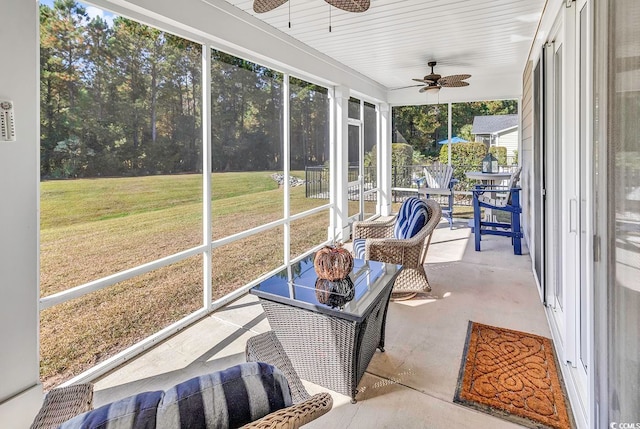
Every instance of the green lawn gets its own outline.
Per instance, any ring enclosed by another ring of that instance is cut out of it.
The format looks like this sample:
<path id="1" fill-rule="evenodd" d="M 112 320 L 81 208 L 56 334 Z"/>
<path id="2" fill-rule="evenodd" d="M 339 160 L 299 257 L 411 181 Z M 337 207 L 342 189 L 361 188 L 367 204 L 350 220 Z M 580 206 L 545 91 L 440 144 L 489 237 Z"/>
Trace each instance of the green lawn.
<path id="1" fill-rule="evenodd" d="M 46 296 L 202 244 L 202 175 L 177 175 L 124 178 L 85 179 L 42 182 L 41 187 L 41 296 Z M 46 387 L 51 387 L 83 371 L 201 307 L 203 292 L 202 257 L 194 257 L 134 278 L 41 312 L 41 376 Z M 220 238 L 283 217 L 283 193 L 268 172 L 212 173 L 212 229 L 214 238 Z M 218 298 L 283 263 L 282 231 L 281 227 L 215 249 L 212 257 L 213 295 Z M 328 210 L 313 216 L 294 222 L 291 254 L 296 255 L 325 240 L 329 221 Z M 329 201 L 304 198 L 304 186 L 291 189 L 292 214 L 325 204 Z"/>
<path id="2" fill-rule="evenodd" d="M 98 221 L 165 209 L 194 203 L 200 205 L 202 201 L 202 175 L 196 174 L 185 175 L 87 179 L 41 182 L 41 228 L 44 229 L 88 222 Z M 277 183 L 269 177 L 270 173 L 260 172 L 251 172 L 235 173 L 212 173 L 212 201 L 220 200 L 278 189 Z"/>
<path id="3" fill-rule="evenodd" d="M 50 181 L 41 183 L 41 269 L 40 284 L 41 296 L 47 296 L 202 244 L 202 174 Z M 188 259 L 131 279 L 41 312 L 41 375 L 46 389 L 59 384 L 202 307 L 203 263 L 201 255 Z M 283 192 L 271 177 L 271 172 L 212 173 L 212 238 L 217 239 L 282 218 L 284 209 Z M 279 227 L 215 249 L 212 255 L 212 292 L 215 300 L 283 263 L 283 228 Z M 326 239 L 330 216 L 326 210 L 291 223 L 291 256 L 295 257 Z M 325 200 L 306 198 L 304 186 L 291 188 L 291 213 L 295 214 L 329 203 Z M 375 213 L 375 202 L 366 202 L 366 213 Z M 456 217 L 471 209 L 456 207 Z M 350 212 L 357 212 L 357 201 L 350 203 Z M 293 172 L 297 177 L 304 177 L 304 172 Z"/>

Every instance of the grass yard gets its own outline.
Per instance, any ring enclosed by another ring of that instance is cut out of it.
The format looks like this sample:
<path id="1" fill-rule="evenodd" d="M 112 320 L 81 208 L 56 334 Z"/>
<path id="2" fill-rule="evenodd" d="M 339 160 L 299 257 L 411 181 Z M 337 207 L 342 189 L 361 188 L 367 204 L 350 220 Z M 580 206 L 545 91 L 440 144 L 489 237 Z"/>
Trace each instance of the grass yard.
<path id="1" fill-rule="evenodd" d="M 177 175 L 130 178 L 87 179 L 43 182 L 41 186 L 41 296 L 46 296 L 202 244 L 202 175 Z M 202 307 L 203 262 L 200 255 L 188 259 L 131 279 L 41 312 L 41 377 L 46 388 L 51 388 Z M 283 193 L 267 171 L 244 173 L 217 173 L 212 175 L 212 226 L 214 240 L 283 217 Z M 281 227 L 217 248 L 212 255 L 214 300 L 283 263 L 283 231 Z M 329 216 L 327 210 L 292 223 L 292 254 L 297 255 L 326 239 Z M 305 198 L 304 186 L 291 189 L 291 212 L 298 213 L 329 202 Z"/>

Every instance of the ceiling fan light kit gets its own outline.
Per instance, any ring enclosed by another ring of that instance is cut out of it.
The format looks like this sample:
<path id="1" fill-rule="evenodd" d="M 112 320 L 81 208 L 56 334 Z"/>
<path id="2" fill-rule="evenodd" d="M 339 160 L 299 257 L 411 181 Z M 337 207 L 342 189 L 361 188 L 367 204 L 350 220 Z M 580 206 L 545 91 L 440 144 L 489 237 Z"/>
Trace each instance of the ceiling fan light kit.
<path id="1" fill-rule="evenodd" d="M 464 74 L 445 76 L 444 77 L 434 72 L 434 68 L 438 62 L 434 61 L 431 61 L 427 64 L 431 69 L 431 73 L 421 78 L 414 78 L 413 80 L 425 84 L 419 90 L 420 93 L 427 91 L 432 91 L 437 92 L 444 87 L 460 87 L 469 86 L 469 83 L 463 80 L 470 78 L 471 74 Z"/>
<path id="2" fill-rule="evenodd" d="M 442 87 L 441 86 L 434 83 L 435 84 L 430 84 L 427 86 L 420 88 L 419 91 L 420 93 L 424 92 L 431 91 L 435 93 L 439 92 Z"/>

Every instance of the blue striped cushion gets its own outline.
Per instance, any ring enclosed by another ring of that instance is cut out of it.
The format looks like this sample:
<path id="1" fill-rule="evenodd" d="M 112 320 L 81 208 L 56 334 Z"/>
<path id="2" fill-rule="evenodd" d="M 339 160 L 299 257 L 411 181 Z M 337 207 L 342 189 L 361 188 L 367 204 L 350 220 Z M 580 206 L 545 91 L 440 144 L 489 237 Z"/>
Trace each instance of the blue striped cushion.
<path id="1" fill-rule="evenodd" d="M 290 406 L 292 402 L 288 384 L 282 372 L 273 366 L 260 362 L 252 362 L 235 366 L 222 371 L 188 380 L 166 391 L 165 396 L 158 410 L 158 428 L 236 428 L 260 418 L 276 410 Z"/>
<path id="2" fill-rule="evenodd" d="M 404 201 L 398 214 L 394 227 L 394 237 L 398 239 L 409 239 L 419 232 L 427 222 L 428 218 L 428 212 L 426 203 L 422 200 L 415 197 L 411 197 Z"/>
<path id="3" fill-rule="evenodd" d="M 79 415 L 61 425 L 58 429 L 87 429 L 91 428 L 102 429 L 122 428 L 139 429 L 156 428 L 156 414 L 158 405 L 162 399 L 164 392 L 160 391 L 145 392 L 119 400 Z"/>
<path id="4" fill-rule="evenodd" d="M 281 371 L 270 365 L 260 362 L 251 362 L 234 366 L 225 370 L 190 379 L 171 388 L 164 392 L 146 392 L 120 400 L 80 415 L 62 424 L 59 429 L 151 429 L 155 428 L 178 429 L 182 428 L 199 429 L 237 428 L 267 415 L 277 410 L 293 405 L 287 380 Z"/>
<path id="5" fill-rule="evenodd" d="M 353 252 L 355 256 L 355 258 L 361 259 L 365 259 L 365 250 L 366 239 L 354 239 L 353 242 Z"/>

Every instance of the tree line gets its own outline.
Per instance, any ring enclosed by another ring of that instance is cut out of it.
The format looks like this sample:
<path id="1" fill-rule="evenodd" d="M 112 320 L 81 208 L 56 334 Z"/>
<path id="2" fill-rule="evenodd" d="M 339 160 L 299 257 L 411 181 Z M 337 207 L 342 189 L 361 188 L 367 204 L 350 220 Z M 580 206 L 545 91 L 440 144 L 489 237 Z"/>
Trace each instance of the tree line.
<path id="1" fill-rule="evenodd" d="M 55 0 L 52 7 L 40 4 L 41 124 L 41 178 L 124 176 L 202 172 L 202 45 L 121 17 L 115 17 L 111 23 L 98 16 L 90 18 L 84 6 L 72 0 Z M 211 162 L 213 171 L 282 170 L 283 74 L 260 65 L 213 49 L 211 53 L 211 129 L 212 147 Z M 323 165 L 329 160 L 329 105 L 327 89 L 291 77 L 290 84 L 291 169 L 302 169 L 308 165 Z M 437 141 L 447 137 L 447 110 L 436 106 L 406 106 L 393 108 L 393 124 L 417 153 L 427 157 L 438 157 Z M 453 104 L 453 134 L 470 139 L 471 124 L 475 115 L 517 113 L 517 101 L 508 100 Z"/>
<path id="2" fill-rule="evenodd" d="M 52 7 L 40 4 L 40 31 L 41 175 L 42 179 L 55 178 L 118 176 L 202 172 L 202 45 L 150 27 L 123 17 L 115 17 L 111 23 L 98 16 L 90 18 L 84 6 L 72 0 L 55 0 Z M 282 88 L 283 74 L 217 50 L 211 50 L 211 103 L 212 171 L 274 170 L 282 168 Z M 292 168 L 301 168 L 309 164 L 323 164 L 328 157 L 328 90 L 292 78 L 291 103 Z"/>

